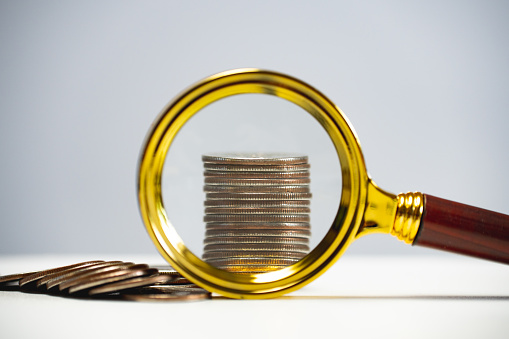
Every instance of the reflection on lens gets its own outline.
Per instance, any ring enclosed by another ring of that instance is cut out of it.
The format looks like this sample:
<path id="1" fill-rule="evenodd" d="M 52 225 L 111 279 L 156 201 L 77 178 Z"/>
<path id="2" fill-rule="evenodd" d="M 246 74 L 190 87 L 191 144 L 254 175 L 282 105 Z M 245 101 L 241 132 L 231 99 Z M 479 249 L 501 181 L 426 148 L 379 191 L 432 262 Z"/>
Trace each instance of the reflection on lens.
<path id="1" fill-rule="evenodd" d="M 206 224 L 203 259 L 210 264 L 218 268 L 237 273 L 264 273 L 280 269 L 293 264 L 302 258 L 309 252 L 310 226 L 309 208 L 311 195 L 309 187 L 310 183 L 308 157 L 302 155 L 280 154 L 219 154 L 203 156 L 205 183 L 204 190 L 206 194 L 204 220 Z"/>

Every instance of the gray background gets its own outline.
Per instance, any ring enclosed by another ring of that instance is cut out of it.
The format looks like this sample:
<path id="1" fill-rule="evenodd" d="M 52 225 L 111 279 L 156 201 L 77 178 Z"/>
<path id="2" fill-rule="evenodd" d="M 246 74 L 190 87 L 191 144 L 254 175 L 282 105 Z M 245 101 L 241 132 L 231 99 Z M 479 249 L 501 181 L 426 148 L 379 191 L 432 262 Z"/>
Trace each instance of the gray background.
<path id="1" fill-rule="evenodd" d="M 155 251 L 139 217 L 135 186 L 138 155 L 147 129 L 163 106 L 180 91 L 201 78 L 220 71 L 241 67 L 257 67 L 280 71 L 301 78 L 329 96 L 348 116 L 360 138 L 369 172 L 380 186 L 395 193 L 416 190 L 509 214 L 508 146 L 509 30 L 509 7 L 505 1 L 438 1 L 330 2 L 266 1 L 248 2 L 88 1 L 2 2 L 0 11 L 0 254 L 48 253 L 151 253 Z M 217 103 L 190 121 L 172 147 L 165 177 L 165 196 L 171 218 L 194 250 L 199 251 L 202 234 L 201 152 L 275 146 L 309 153 L 313 168 L 313 224 L 319 236 L 321 225 L 327 224 L 337 200 L 337 160 L 329 156 L 330 142 L 309 116 L 276 98 L 248 98 Z M 362 238 L 351 246 L 347 254 L 431 254 L 436 252 L 412 248 L 384 234 Z"/>

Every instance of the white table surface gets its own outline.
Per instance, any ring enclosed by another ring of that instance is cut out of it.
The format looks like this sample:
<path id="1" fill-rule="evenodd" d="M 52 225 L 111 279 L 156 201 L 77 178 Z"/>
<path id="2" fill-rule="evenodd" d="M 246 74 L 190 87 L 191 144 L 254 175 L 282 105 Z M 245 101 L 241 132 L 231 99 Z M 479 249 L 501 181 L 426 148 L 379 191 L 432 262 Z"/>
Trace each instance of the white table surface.
<path id="1" fill-rule="evenodd" d="M 397 257 L 345 256 L 320 278 L 302 289 L 280 298 L 267 300 L 232 300 L 214 296 L 212 300 L 189 302 L 140 302 L 84 300 L 0 290 L 0 338 L 89 338 L 93 337 L 136 338 L 171 338 L 177 336 L 188 338 L 317 338 L 325 337 L 398 338 L 509 338 L 509 266 L 459 256 Z M 134 261 L 139 263 L 160 264 L 165 263 L 157 256 L 122 255 L 86 256 L 5 256 L 0 256 L 0 275 L 44 269 L 93 259 Z"/>

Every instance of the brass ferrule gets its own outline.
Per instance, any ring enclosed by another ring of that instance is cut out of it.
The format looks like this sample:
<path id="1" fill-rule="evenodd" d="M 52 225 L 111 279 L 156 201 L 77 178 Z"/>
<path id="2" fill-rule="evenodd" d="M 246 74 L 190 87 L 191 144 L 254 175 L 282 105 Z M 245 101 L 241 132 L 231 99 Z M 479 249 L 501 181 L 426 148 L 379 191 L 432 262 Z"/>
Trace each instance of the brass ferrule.
<path id="1" fill-rule="evenodd" d="M 409 192 L 407 193 L 402 193 L 397 196 L 397 204 L 396 215 L 393 227 L 390 232 L 390 233 L 406 243 L 412 244 L 417 234 L 420 225 L 421 219 L 424 209 L 424 197 L 422 193 L 418 192 Z"/>

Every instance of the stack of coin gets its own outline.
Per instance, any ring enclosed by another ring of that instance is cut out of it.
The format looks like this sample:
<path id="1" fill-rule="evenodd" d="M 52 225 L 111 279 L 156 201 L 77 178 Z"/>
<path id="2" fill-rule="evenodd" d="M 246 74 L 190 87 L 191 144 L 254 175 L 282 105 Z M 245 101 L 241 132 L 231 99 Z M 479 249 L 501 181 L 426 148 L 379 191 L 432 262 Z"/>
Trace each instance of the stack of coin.
<path id="1" fill-rule="evenodd" d="M 203 155 L 205 183 L 204 190 L 206 194 L 204 220 L 206 224 L 203 259 L 214 266 L 228 271 L 242 273 L 261 273 L 277 270 L 297 262 L 309 252 L 310 225 L 310 187 L 308 156 L 280 154 L 226 154 L 224 155 Z"/>

